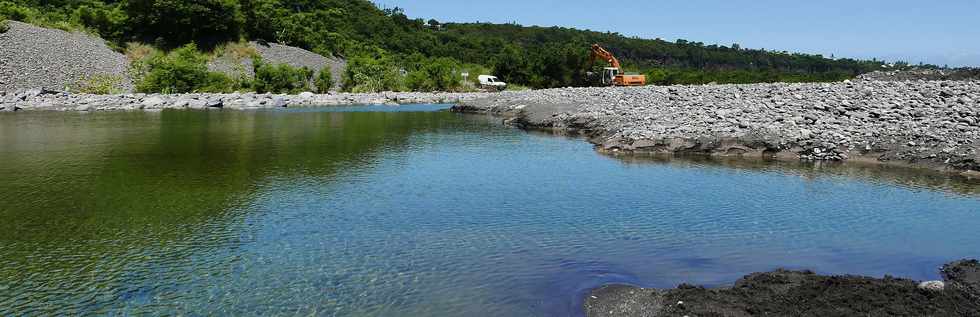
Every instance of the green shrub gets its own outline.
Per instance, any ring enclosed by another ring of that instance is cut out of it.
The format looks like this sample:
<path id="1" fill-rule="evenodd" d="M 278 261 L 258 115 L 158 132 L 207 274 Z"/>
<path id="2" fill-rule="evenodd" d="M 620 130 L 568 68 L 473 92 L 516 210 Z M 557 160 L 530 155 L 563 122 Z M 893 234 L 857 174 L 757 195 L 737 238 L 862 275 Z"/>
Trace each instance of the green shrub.
<path id="1" fill-rule="evenodd" d="M 205 83 L 195 91 L 206 93 L 228 93 L 241 90 L 247 90 L 249 84 L 245 81 L 240 79 L 236 80 L 220 72 L 208 72 Z"/>
<path id="2" fill-rule="evenodd" d="M 407 89 L 414 91 L 428 91 L 432 90 L 431 85 L 431 81 L 427 80 L 427 75 L 424 71 L 419 70 L 415 71 L 412 71 L 407 74 L 404 79 L 404 83 Z"/>
<path id="3" fill-rule="evenodd" d="M 36 9 L 35 11 L 27 7 L 21 6 L 13 2 L 9 1 L 0 1 L 0 20 L 12 20 L 26 22 L 30 21 L 33 17 L 37 15 Z"/>
<path id="4" fill-rule="evenodd" d="M 426 60 L 423 65 L 417 69 L 409 72 L 405 79 L 405 83 L 408 88 L 414 91 L 458 91 L 462 86 L 462 78 L 459 65 L 454 59 L 448 58 L 436 58 Z"/>
<path id="5" fill-rule="evenodd" d="M 320 70 L 319 74 L 316 78 L 314 83 L 318 93 L 326 93 L 330 91 L 334 84 L 334 79 L 333 81 L 331 70 L 329 66 L 327 66 Z"/>
<path id="6" fill-rule="evenodd" d="M 485 66 L 477 64 L 466 64 L 462 66 L 462 72 L 468 73 L 469 75 L 466 79 L 468 84 L 470 84 L 475 87 L 477 87 L 480 85 L 478 77 L 480 75 L 487 75 L 492 74 L 492 70 Z"/>
<path id="7" fill-rule="evenodd" d="M 194 44 L 188 44 L 167 54 L 158 52 L 149 57 L 146 64 L 148 70 L 145 75 L 136 85 L 137 90 L 142 92 L 183 93 L 194 92 L 208 84 L 209 76 L 206 64 L 207 60 L 205 56 L 199 52 Z"/>
<path id="8" fill-rule="evenodd" d="M 123 79 L 119 76 L 102 74 L 91 77 L 78 83 L 71 90 L 78 93 L 97 94 L 103 95 L 108 94 L 115 94 L 122 93 L 122 91 L 119 87 Z"/>
<path id="9" fill-rule="evenodd" d="M 298 93 L 307 90 L 313 72 L 306 68 L 297 68 L 284 64 L 273 65 L 262 62 L 261 58 L 257 58 L 253 61 L 255 77 L 252 83 L 252 87 L 256 92 L 261 93 L 271 92 L 272 93 Z"/>
<path id="10" fill-rule="evenodd" d="M 71 21 L 95 32 L 101 37 L 110 41 L 110 43 L 119 43 L 124 37 L 124 31 L 128 29 L 126 25 L 127 19 L 127 14 L 117 5 L 108 5 L 101 2 L 93 2 L 84 4 L 76 9 L 72 13 Z"/>
<path id="11" fill-rule="evenodd" d="M 71 11 L 64 8 L 40 7 L 29 4 L 17 3 L 25 1 L 18 1 L 0 0 L 0 20 L 13 20 L 31 24 L 36 26 L 48 28 L 58 29 L 66 31 L 84 31 L 92 33 L 83 26 L 71 20 Z"/>
<path id="12" fill-rule="evenodd" d="M 8 20 L 0 20 L 0 33 L 4 33 L 8 31 L 9 29 L 9 25 Z"/>
<path id="13" fill-rule="evenodd" d="M 128 42 L 124 50 L 124 53 L 129 62 L 128 74 L 134 83 L 140 83 L 149 71 L 149 58 L 162 53 L 154 47 L 144 44 L 132 42 Z"/>
<path id="14" fill-rule="evenodd" d="M 400 91 L 402 87 L 402 76 L 401 72 L 391 59 L 383 55 L 377 57 L 361 55 L 350 59 L 343 75 L 343 87 L 345 91 L 360 93 L 366 93 L 386 91 Z"/>

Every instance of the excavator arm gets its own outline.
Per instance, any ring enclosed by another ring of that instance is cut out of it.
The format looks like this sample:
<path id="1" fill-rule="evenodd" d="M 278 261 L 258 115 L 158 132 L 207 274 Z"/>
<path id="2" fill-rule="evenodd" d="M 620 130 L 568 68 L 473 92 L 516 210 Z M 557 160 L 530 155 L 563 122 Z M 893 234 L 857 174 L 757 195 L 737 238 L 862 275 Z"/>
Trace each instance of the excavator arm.
<path id="1" fill-rule="evenodd" d="M 610 64 L 610 67 L 621 69 L 621 65 L 618 59 L 614 57 L 611 53 L 603 48 L 597 44 L 593 44 L 591 48 L 591 52 L 590 59 L 593 64 L 598 57 L 606 61 Z"/>

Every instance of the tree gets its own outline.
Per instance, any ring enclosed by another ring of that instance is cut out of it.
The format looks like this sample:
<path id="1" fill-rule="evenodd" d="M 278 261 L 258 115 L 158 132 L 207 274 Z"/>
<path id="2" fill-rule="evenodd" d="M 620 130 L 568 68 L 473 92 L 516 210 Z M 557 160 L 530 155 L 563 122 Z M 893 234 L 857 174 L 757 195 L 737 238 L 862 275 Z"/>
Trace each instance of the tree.
<path id="1" fill-rule="evenodd" d="M 414 91 L 454 91 L 459 89 L 462 85 L 462 77 L 460 73 L 460 67 L 458 62 L 450 58 L 434 58 L 424 60 L 418 68 L 408 73 L 405 79 L 405 83 L 408 88 Z"/>
<path id="2" fill-rule="evenodd" d="M 143 92 L 185 93 L 193 92 L 207 84 L 208 78 L 208 72 L 206 64 L 206 57 L 199 53 L 195 44 L 188 44 L 167 54 L 157 53 L 149 58 L 148 65 L 149 70 L 141 82 L 137 83 L 137 90 Z"/>
<path id="3" fill-rule="evenodd" d="M 330 91 L 334 85 L 334 81 L 332 75 L 329 65 L 320 70 L 319 74 L 318 74 L 314 83 L 318 93 L 326 93 Z"/>
<path id="4" fill-rule="evenodd" d="M 531 77 L 530 68 L 527 60 L 521 49 L 513 45 L 507 45 L 502 52 L 495 57 L 493 61 L 493 66 L 494 74 L 507 82 L 520 83 L 528 83 Z"/>
<path id="5" fill-rule="evenodd" d="M 312 76 L 312 71 L 304 67 L 298 68 L 285 64 L 274 64 L 264 63 L 260 57 L 253 60 L 255 77 L 252 85 L 256 92 L 261 93 L 298 93 L 307 90 L 309 81 Z"/>
<path id="6" fill-rule="evenodd" d="M 364 54 L 354 57 L 348 60 L 348 64 L 343 76 L 343 90 L 353 92 L 370 92 L 393 91 L 401 90 L 402 75 L 389 56 L 384 51 L 376 51 L 374 55 Z"/>
<path id="7" fill-rule="evenodd" d="M 242 27 L 245 21 L 240 9 L 239 3 L 235 0 L 201 0 L 191 1 L 169 0 L 129 0 L 125 8 L 129 18 L 129 24 L 134 26 L 133 33 L 137 38 L 164 46 L 173 47 L 192 42 L 204 45 L 211 45 L 226 41 L 237 40 L 241 34 Z"/>

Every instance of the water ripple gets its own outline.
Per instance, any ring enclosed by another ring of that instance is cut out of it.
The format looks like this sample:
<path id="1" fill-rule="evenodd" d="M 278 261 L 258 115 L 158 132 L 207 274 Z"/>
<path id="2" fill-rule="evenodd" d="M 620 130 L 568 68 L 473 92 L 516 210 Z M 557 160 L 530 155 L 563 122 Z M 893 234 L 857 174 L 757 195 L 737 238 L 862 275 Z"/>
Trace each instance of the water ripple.
<path id="1" fill-rule="evenodd" d="M 27 114 L 23 117 L 0 116 L 0 124 L 17 124 L 16 133 L 0 135 L 0 175 L 11 175 L 0 182 L 0 315 L 95 315 L 558 316 L 579 315 L 582 296 L 590 289 L 610 282 L 666 288 L 684 282 L 719 286 L 747 273 L 779 267 L 815 269 L 820 272 L 936 278 L 935 267 L 948 260 L 980 256 L 978 184 L 919 171 L 870 167 L 738 161 L 614 159 L 597 154 L 583 141 L 528 133 L 501 126 L 497 119 L 440 112 L 415 112 L 439 108 L 423 107 L 404 113 L 361 112 L 374 109 L 344 108 L 340 114 L 319 109 L 249 112 L 166 112 L 151 116 L 136 114 Z"/>

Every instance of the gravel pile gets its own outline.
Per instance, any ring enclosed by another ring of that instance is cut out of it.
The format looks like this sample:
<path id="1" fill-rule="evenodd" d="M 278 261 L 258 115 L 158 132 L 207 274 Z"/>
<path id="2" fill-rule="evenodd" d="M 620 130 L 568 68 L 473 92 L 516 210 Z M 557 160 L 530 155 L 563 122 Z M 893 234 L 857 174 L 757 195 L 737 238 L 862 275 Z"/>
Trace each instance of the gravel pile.
<path id="1" fill-rule="evenodd" d="M 484 95 L 480 93 L 436 93 L 394 92 L 363 94 L 315 94 L 307 92 L 296 95 L 241 93 L 217 94 L 140 94 L 106 95 L 73 94 L 37 89 L 14 93 L 0 92 L 0 111 L 23 111 L 27 110 L 56 111 L 95 111 L 185 109 L 218 109 L 223 108 L 240 110 L 285 107 L 346 105 L 386 105 L 432 103 L 455 103 L 480 97 Z"/>
<path id="2" fill-rule="evenodd" d="M 81 33 L 72 33 L 59 30 L 42 28 L 14 21 L 8 21 L 9 29 L 0 35 L 0 91 L 10 92 L 40 88 L 54 90 L 63 90 L 67 87 L 74 87 L 95 76 L 112 76 L 121 80 L 118 88 L 124 91 L 132 91 L 132 84 L 127 75 L 128 62 L 125 56 L 110 49 L 101 38 Z"/>
<path id="3" fill-rule="evenodd" d="M 326 57 L 300 48 L 271 43 L 261 43 L 252 41 L 248 43 L 262 58 L 265 63 L 285 64 L 295 67 L 306 67 L 315 71 L 318 76 L 320 69 L 329 66 L 334 82 L 334 90 L 339 90 L 341 74 L 346 67 L 346 60 L 332 57 Z M 221 72 L 233 78 L 254 78 L 253 63 L 252 58 L 238 58 L 227 53 L 214 59 L 207 64 L 210 71 Z"/>
<path id="4" fill-rule="evenodd" d="M 462 103 L 453 109 L 463 112 L 489 112 L 512 117 L 511 122 L 529 128 L 540 128 L 583 133 L 603 151 L 614 152 L 771 156 L 799 158 L 806 160 L 842 160 L 856 158 L 919 164 L 932 167 L 980 171 L 980 81 L 858 81 L 854 82 L 809 84 L 768 84 L 614 88 L 571 88 L 503 93 Z"/>

